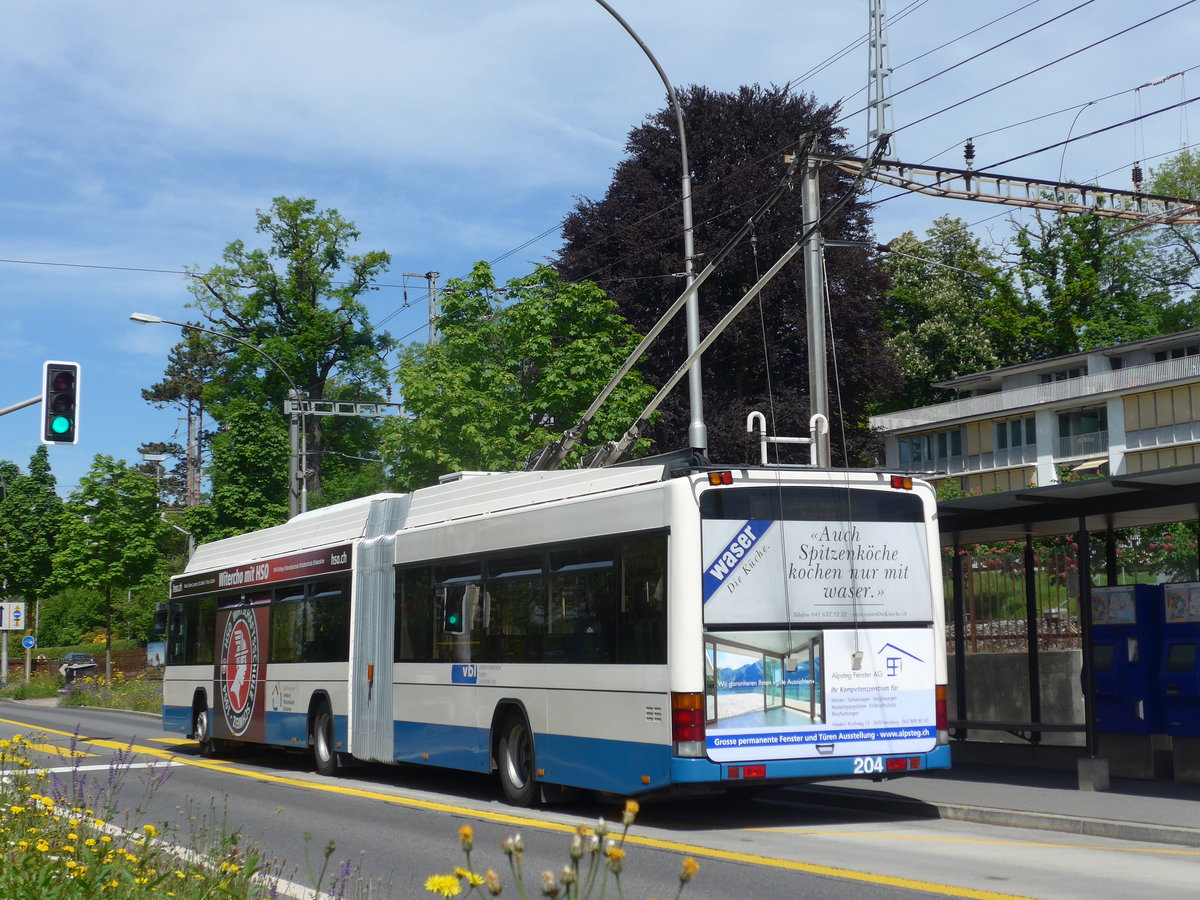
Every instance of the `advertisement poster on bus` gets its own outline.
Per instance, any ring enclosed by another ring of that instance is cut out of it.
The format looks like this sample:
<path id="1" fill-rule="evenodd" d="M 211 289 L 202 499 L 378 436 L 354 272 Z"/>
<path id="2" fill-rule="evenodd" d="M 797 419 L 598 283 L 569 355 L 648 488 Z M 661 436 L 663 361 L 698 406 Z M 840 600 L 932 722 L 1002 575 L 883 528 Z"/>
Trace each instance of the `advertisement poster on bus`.
<path id="1" fill-rule="evenodd" d="M 933 600 L 924 527 L 918 523 L 711 520 L 703 522 L 705 643 L 707 675 L 707 753 L 717 761 L 928 752 L 936 744 L 935 639 L 931 628 L 889 628 L 892 623 L 931 621 Z"/>
<path id="2" fill-rule="evenodd" d="M 262 742 L 265 738 L 265 680 L 269 629 L 270 593 L 258 597 L 259 602 L 219 609 L 217 615 L 217 632 L 218 636 L 215 692 L 217 713 L 214 717 L 213 734 L 217 739 L 228 738 Z"/>

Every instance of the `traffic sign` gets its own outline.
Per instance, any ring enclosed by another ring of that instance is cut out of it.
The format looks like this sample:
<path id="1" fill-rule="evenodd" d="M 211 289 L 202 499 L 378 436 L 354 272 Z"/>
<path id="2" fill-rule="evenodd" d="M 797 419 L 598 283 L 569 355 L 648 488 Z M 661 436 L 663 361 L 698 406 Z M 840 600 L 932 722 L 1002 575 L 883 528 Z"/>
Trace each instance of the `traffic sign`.
<path id="1" fill-rule="evenodd" d="M 0 602 L 0 631 L 9 631 L 22 630 L 24 626 L 24 602 Z"/>
<path id="2" fill-rule="evenodd" d="M 25 635 L 22 640 L 22 645 L 24 649 L 31 650 L 35 648 L 36 644 L 36 639 L 30 635 Z"/>

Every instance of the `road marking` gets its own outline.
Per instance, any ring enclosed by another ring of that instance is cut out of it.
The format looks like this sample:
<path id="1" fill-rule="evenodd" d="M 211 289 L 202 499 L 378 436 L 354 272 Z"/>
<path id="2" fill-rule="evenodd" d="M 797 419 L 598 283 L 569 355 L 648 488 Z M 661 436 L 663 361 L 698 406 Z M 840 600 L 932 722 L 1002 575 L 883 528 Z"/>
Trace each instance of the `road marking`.
<path id="1" fill-rule="evenodd" d="M 28 749 L 35 751 L 66 758 L 77 758 L 96 757 L 98 754 L 86 752 L 75 748 L 65 747 L 49 744 L 31 744 L 26 745 Z"/>
<path id="2" fill-rule="evenodd" d="M 814 829 L 766 828 L 752 828 L 745 830 L 819 837 L 823 836 L 840 837 L 850 837 L 858 839 L 881 839 L 901 841 L 915 841 L 972 844 L 995 846 L 1073 850 L 1191 856 L 1200 856 L 1200 850 L 1153 847 L 1116 847 L 1043 841 L 1027 841 L 924 835 L 904 835 L 882 832 L 870 832 L 862 831 L 848 832 Z"/>
<path id="3" fill-rule="evenodd" d="M 494 823 L 568 834 L 576 832 L 576 826 L 522 815 L 483 810 L 441 802 L 393 795 L 334 782 L 312 781 L 243 768 L 213 760 L 179 758 L 164 749 L 79 736 L 76 743 L 109 749 L 134 752 L 179 764 L 198 767 L 269 783 L 301 788 L 319 792 L 376 801 L 398 806 L 470 817 Z M 741 863 L 902 889 L 975 900 L 1031 900 L 1023 896 L 891 876 L 707 847 L 630 834 L 625 837 L 626 843 L 686 854 L 695 857 Z M 72 734 L 12 720 L 0 718 L 1 723 L 45 733 L 75 736 Z"/>

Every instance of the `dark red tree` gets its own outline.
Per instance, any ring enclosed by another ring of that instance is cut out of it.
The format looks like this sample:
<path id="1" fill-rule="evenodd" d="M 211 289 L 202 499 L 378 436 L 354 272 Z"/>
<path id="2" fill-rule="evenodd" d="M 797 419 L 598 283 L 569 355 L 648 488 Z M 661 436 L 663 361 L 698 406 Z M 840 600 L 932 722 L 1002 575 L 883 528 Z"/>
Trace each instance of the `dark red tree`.
<path id="1" fill-rule="evenodd" d="M 679 146 L 674 112 L 666 107 L 629 133 L 626 151 L 602 200 L 580 199 L 564 223 L 564 244 L 555 265 L 567 280 L 592 279 L 604 288 L 639 332 L 645 334 L 684 289 Z M 728 94 L 693 85 L 679 93 L 685 124 L 692 181 L 697 274 L 776 188 L 787 168 L 784 155 L 795 152 L 804 134 L 813 133 L 818 154 L 847 154 L 844 131 L 835 125 L 838 108 L 819 105 L 812 96 L 753 85 Z M 710 459 L 720 462 L 756 461 L 758 452 L 745 433 L 747 411 L 761 409 L 780 435 L 806 435 L 810 417 L 802 254 L 797 254 L 705 354 L 702 366 Z M 886 279 L 875 259 L 869 209 L 856 195 L 821 227 L 825 240 L 862 242 L 864 247 L 828 248 L 826 259 L 832 341 L 828 343 L 834 462 L 854 464 L 873 463 L 875 448 L 866 423 L 871 400 L 895 388 L 900 377 L 885 344 L 878 310 Z M 705 334 L 800 236 L 802 217 L 799 179 L 756 225 L 752 237 L 734 250 L 700 289 L 701 335 Z M 686 357 L 685 314 L 681 311 L 638 366 L 648 381 L 660 386 Z M 687 445 L 689 416 L 686 378 L 669 396 L 650 435 L 661 453 Z M 828 165 L 820 173 L 823 210 L 854 189 L 853 179 Z"/>

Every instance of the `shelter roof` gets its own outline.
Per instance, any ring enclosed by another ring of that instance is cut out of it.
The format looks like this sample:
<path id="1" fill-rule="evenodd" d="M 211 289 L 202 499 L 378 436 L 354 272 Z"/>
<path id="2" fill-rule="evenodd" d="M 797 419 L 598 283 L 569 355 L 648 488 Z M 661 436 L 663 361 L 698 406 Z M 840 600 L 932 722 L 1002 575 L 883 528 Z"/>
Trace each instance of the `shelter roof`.
<path id="1" fill-rule="evenodd" d="M 1200 517 L 1200 464 L 1125 475 L 1118 475 L 938 502 L 938 512 L 942 546 L 964 545 L 1075 533 L 1080 530 L 1081 518 L 1088 532 L 1193 521 Z"/>

